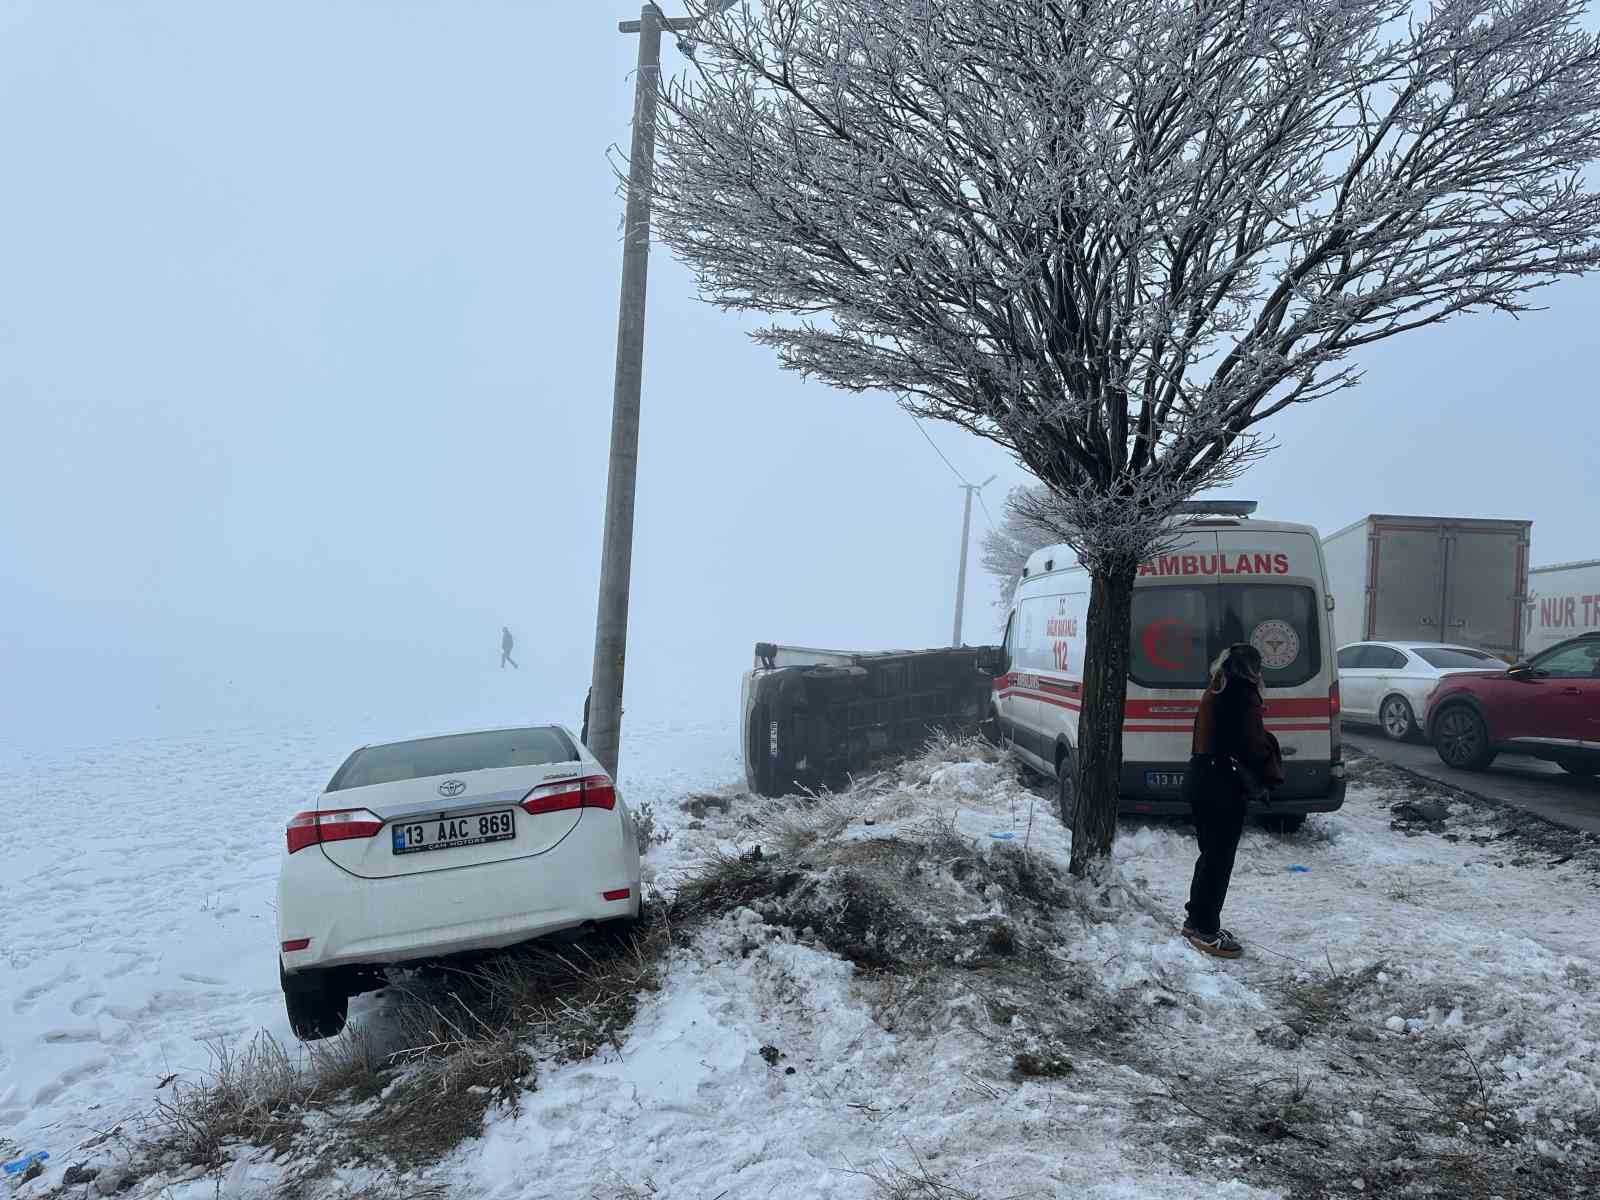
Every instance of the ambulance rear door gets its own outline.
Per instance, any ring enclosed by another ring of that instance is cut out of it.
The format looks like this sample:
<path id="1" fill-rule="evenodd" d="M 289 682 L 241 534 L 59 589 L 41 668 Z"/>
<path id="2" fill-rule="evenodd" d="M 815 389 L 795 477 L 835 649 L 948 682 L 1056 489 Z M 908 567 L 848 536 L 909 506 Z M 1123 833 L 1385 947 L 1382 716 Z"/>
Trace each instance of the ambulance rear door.
<path id="1" fill-rule="evenodd" d="M 1328 645 L 1324 576 L 1318 540 L 1309 532 L 1255 530 L 1248 525 L 1219 532 L 1219 566 L 1215 632 L 1218 650 L 1236 642 L 1248 642 L 1262 654 L 1266 727 L 1280 739 L 1289 780 L 1279 794 L 1287 800 L 1326 793 L 1332 750 L 1330 689 L 1335 679 L 1333 646 Z"/>

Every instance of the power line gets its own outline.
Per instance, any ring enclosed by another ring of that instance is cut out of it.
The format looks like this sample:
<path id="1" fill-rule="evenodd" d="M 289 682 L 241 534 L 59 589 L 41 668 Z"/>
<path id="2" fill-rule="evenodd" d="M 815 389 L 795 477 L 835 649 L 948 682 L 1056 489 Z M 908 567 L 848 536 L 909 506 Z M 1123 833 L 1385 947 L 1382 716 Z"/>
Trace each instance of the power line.
<path id="1" fill-rule="evenodd" d="M 969 486 L 967 481 L 933 440 L 916 416 L 912 416 L 911 418 L 921 434 L 963 487 Z"/>
<path id="2" fill-rule="evenodd" d="M 933 440 L 922 424 L 914 415 L 910 417 L 924 438 L 949 469 L 963 488 L 971 486 L 965 478 Z M 981 490 L 977 490 L 977 495 L 991 529 L 997 529 L 998 525 L 988 507 Z"/>
<path id="3" fill-rule="evenodd" d="M 994 519 L 980 490 L 978 497 L 986 517 L 992 529 L 998 528 Z"/>
<path id="4" fill-rule="evenodd" d="M 963 624 L 970 531 L 972 500 L 976 492 L 992 529 L 994 522 L 981 493 L 997 477 L 992 475 L 980 484 L 970 484 L 944 453 L 913 414 L 908 414 L 924 438 L 956 479 L 965 494 L 951 646 L 962 645 Z"/>

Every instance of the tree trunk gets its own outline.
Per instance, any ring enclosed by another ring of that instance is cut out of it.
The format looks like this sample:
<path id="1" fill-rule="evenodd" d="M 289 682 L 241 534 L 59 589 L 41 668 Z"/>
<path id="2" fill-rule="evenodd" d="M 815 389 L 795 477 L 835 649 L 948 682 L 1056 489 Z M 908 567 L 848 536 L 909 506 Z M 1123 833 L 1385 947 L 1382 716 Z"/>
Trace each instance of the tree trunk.
<path id="1" fill-rule="evenodd" d="M 1131 639 L 1131 601 L 1138 563 L 1135 558 L 1116 563 L 1109 571 L 1092 575 L 1090 603 L 1087 617 L 1083 696 L 1075 768 L 1075 806 L 1070 870 L 1074 876 L 1084 876 L 1109 857 L 1115 836 L 1118 806 L 1124 718 Z"/>

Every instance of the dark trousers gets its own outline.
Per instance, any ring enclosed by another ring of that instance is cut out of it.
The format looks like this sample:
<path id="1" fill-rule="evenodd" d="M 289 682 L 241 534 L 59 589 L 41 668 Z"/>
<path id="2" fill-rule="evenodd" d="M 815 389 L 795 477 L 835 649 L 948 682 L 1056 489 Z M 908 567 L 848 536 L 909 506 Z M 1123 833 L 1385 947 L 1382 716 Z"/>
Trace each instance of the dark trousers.
<path id="1" fill-rule="evenodd" d="M 1199 849 L 1187 908 L 1187 925 L 1204 934 L 1213 934 L 1219 929 L 1221 912 L 1228 889 L 1246 813 L 1246 798 L 1226 763 L 1220 764 L 1210 758 L 1196 757 L 1190 763 L 1185 775 L 1184 794 L 1192 809 Z"/>

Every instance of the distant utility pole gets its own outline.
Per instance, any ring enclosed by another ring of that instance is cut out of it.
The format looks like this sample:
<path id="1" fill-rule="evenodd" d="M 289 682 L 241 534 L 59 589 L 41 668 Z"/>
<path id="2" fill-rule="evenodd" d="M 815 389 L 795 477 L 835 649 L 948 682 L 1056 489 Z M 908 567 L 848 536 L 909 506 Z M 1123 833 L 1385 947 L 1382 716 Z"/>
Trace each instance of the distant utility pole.
<path id="1" fill-rule="evenodd" d="M 619 22 L 619 32 L 640 34 L 623 243 L 624 247 L 615 368 L 613 409 L 603 547 L 590 698 L 589 747 L 613 776 L 618 767 L 634 520 L 654 147 L 662 29 L 685 33 L 695 25 L 690 18 L 668 19 L 655 3 L 644 3 L 639 20 Z M 733 1 L 712 6 L 717 12 Z"/>
<path id="2" fill-rule="evenodd" d="M 971 511 L 974 494 L 988 486 L 997 476 L 992 475 L 981 484 L 961 484 L 965 497 L 958 577 L 956 589 L 952 647 L 958 647 L 962 644 L 964 597 L 966 580 Z"/>

